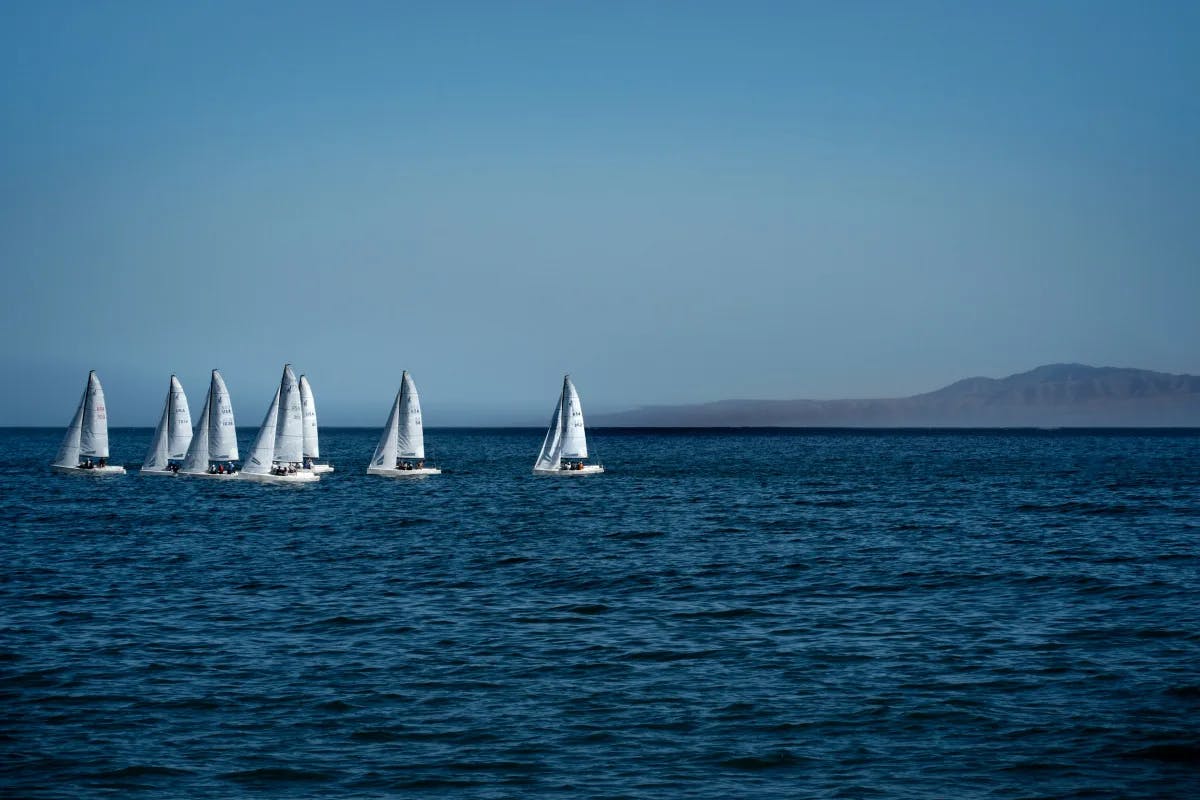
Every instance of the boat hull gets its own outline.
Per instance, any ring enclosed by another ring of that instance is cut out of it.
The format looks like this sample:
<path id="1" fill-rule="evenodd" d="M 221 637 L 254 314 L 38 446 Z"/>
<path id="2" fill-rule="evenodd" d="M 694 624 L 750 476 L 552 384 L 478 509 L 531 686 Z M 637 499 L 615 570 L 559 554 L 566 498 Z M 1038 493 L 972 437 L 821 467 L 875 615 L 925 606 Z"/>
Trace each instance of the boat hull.
<path id="1" fill-rule="evenodd" d="M 319 476 L 309 471 L 303 470 L 285 475 L 263 474 L 258 474 L 242 472 L 238 475 L 244 480 L 266 483 L 309 483 L 319 481 Z"/>
<path id="2" fill-rule="evenodd" d="M 223 479 L 225 480 L 238 478 L 241 474 L 240 472 L 228 473 L 191 472 L 190 472 L 180 471 L 177 475 L 181 477 L 213 479 Z"/>
<path id="3" fill-rule="evenodd" d="M 58 465 L 51 465 L 52 471 L 62 474 L 72 474 L 98 476 L 125 475 L 126 471 L 124 467 L 115 465 L 110 465 L 103 467 L 94 467 L 90 469 L 86 469 L 79 467 L 70 467 Z"/>
<path id="4" fill-rule="evenodd" d="M 139 471 L 139 475 L 154 476 L 159 476 L 174 477 L 177 473 L 172 470 L 165 470 L 141 468 Z"/>
<path id="5" fill-rule="evenodd" d="M 423 468 L 419 468 L 408 470 L 401 470 L 393 468 L 375 467 L 369 467 L 366 474 L 394 478 L 428 476 L 441 474 L 441 470 L 433 467 Z"/>
<path id="6" fill-rule="evenodd" d="M 315 463 L 308 470 L 315 474 L 324 474 L 333 473 L 335 470 L 333 464 Z"/>
<path id="7" fill-rule="evenodd" d="M 579 477 L 579 476 L 600 474 L 605 471 L 603 465 L 592 465 L 588 464 L 581 469 L 574 470 L 554 469 L 542 469 L 534 468 L 533 473 L 537 475 Z"/>

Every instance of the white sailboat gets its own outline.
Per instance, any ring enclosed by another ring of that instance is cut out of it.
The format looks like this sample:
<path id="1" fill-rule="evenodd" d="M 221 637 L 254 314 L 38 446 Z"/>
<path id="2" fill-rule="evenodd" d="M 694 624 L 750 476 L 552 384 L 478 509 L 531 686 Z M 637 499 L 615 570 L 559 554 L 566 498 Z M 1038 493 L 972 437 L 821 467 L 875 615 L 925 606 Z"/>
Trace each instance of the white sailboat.
<path id="1" fill-rule="evenodd" d="M 107 475 L 125 474 L 125 467 L 107 464 L 109 453 L 106 409 L 103 391 L 99 380 L 94 370 L 89 372 L 88 381 L 78 407 L 61 444 L 56 458 L 52 465 L 54 471 L 67 474 Z"/>
<path id="2" fill-rule="evenodd" d="M 366 474 L 390 477 L 405 477 L 441 474 L 441 469 L 424 465 L 425 453 L 419 397 L 414 383 L 408 371 L 402 373 L 402 382 L 376 450 Z"/>
<path id="3" fill-rule="evenodd" d="M 320 455 L 317 418 L 314 398 L 310 384 L 305 375 L 301 375 L 299 379 L 299 385 L 301 405 L 303 420 L 303 455 L 306 468 L 317 474 L 331 473 L 335 470 L 332 464 L 319 462 Z"/>
<path id="4" fill-rule="evenodd" d="M 238 473 L 234 463 L 239 457 L 234 417 L 230 396 L 224 381 L 218 370 L 213 370 L 209 388 L 199 421 L 196 426 L 182 466 L 177 474 L 192 477 L 205 477 L 226 479 L 235 477 Z"/>
<path id="5" fill-rule="evenodd" d="M 293 483 L 314 482 L 320 479 L 318 474 L 302 468 L 304 439 L 301 395 L 299 385 L 290 365 L 285 365 L 281 381 L 240 475 L 243 480 Z"/>
<path id="6" fill-rule="evenodd" d="M 541 450 L 532 472 L 541 475 L 561 475 L 574 476 L 604 473 L 603 465 L 583 463 L 588 457 L 585 428 L 581 404 L 577 390 L 567 374 Z"/>
<path id="7" fill-rule="evenodd" d="M 184 459 L 192 438 L 192 424 L 186 395 L 176 376 L 172 374 L 170 378 L 169 389 L 164 405 L 162 414 L 150 446 L 143 461 L 140 473 L 144 475 L 174 476 L 179 467 L 173 461 Z"/>

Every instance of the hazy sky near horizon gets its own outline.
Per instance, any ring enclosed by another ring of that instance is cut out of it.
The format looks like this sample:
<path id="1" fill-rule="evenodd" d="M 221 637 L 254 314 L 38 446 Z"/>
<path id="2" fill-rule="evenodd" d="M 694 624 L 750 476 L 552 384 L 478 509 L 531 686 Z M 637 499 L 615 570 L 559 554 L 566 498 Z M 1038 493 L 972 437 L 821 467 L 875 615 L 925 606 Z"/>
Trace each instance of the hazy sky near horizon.
<path id="1" fill-rule="evenodd" d="M 925 391 L 970 375 L 1001 376 L 1059 360 L 1200 374 L 1200 3 L 932 3 L 914 2 L 246 3 L 0 3 L 0 368 L 0 424 L 67 424 L 90 367 L 101 372 L 114 425 L 154 425 L 171 371 L 179 374 L 197 409 L 211 367 L 224 371 L 240 425 L 258 424 L 286 360 L 311 377 L 324 423 L 381 425 L 404 368 L 415 374 L 428 425 L 547 420 L 564 370 L 573 373 L 589 413 L 647 404 L 750 398 L 893 396 Z"/>

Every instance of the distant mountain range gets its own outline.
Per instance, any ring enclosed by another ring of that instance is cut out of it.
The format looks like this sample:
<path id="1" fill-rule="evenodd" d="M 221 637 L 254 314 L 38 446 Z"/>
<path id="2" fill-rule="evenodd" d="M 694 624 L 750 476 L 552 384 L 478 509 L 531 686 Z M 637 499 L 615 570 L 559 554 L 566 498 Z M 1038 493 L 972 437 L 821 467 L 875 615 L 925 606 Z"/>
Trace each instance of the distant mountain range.
<path id="1" fill-rule="evenodd" d="M 1035 427 L 1080 426 L 1087 427 L 1200 426 L 1200 377 L 1126 368 L 1098 367 L 1076 364 L 1053 364 L 1000 379 L 980 377 L 964 379 L 936 391 L 895 399 L 797 400 L 726 400 L 695 405 L 649 406 L 618 413 L 595 416 L 589 423 L 604 426 L 720 427 L 767 426 L 796 427 Z"/>

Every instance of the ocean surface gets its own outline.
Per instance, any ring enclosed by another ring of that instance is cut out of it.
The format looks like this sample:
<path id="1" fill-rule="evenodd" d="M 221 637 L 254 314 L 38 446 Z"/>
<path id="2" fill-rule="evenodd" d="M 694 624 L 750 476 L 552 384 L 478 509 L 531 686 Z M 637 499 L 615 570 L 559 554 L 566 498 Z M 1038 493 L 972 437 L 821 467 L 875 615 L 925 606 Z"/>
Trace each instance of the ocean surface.
<path id="1" fill-rule="evenodd" d="M 321 447 L 338 471 L 312 486 L 278 486 L 170 478 L 57 476 L 49 472 L 62 430 L 0 430 L 0 795 L 10 797 L 901 798 L 1200 798 L 1200 432 L 592 432 L 591 440 L 610 473 L 588 478 L 537 478 L 529 473 L 543 434 L 534 430 L 430 430 L 427 442 L 447 474 L 429 479 L 388 480 L 364 475 L 377 430 L 325 429 Z M 114 429 L 112 462 L 139 463 L 152 431 Z"/>

